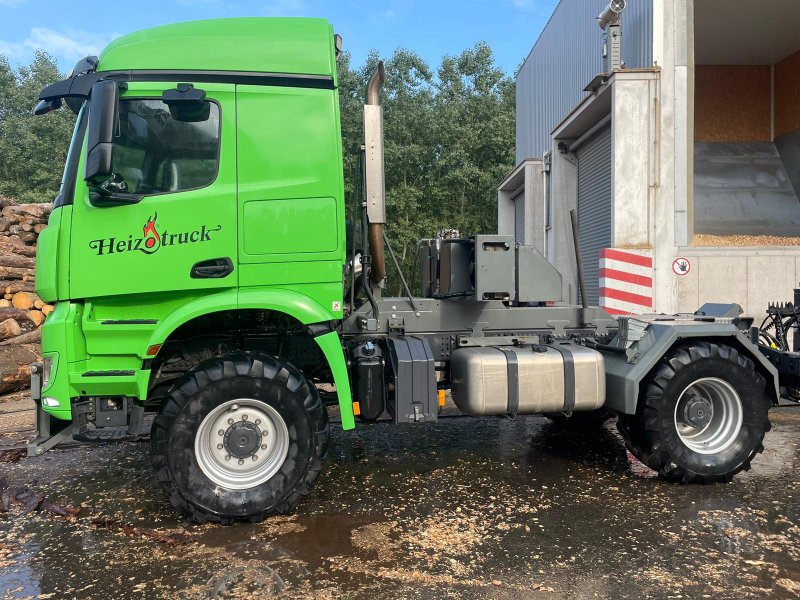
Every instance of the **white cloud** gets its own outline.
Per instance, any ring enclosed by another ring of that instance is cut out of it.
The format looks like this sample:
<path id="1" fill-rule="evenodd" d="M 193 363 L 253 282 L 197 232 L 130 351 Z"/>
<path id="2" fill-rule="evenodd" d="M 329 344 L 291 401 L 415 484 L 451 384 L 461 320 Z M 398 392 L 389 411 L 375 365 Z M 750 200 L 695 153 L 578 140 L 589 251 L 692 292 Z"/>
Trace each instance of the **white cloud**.
<path id="1" fill-rule="evenodd" d="M 265 4 L 264 9 L 264 14 L 267 16 L 300 16 L 305 14 L 307 10 L 305 0 L 275 0 Z"/>
<path id="2" fill-rule="evenodd" d="M 27 1 L 28 0 L 0 0 L 0 6 L 6 6 L 4 7 L 14 8 L 19 5 Z"/>
<path id="3" fill-rule="evenodd" d="M 35 50 L 40 49 L 45 51 L 57 58 L 72 62 L 91 54 L 97 55 L 107 43 L 119 35 L 117 34 L 94 34 L 76 30 L 58 31 L 49 28 L 35 27 L 30 32 L 27 38 L 19 42 L 0 40 L 0 53 L 12 59 L 23 60 L 30 58 Z M 62 68 L 71 67 L 71 64 L 62 65 Z"/>

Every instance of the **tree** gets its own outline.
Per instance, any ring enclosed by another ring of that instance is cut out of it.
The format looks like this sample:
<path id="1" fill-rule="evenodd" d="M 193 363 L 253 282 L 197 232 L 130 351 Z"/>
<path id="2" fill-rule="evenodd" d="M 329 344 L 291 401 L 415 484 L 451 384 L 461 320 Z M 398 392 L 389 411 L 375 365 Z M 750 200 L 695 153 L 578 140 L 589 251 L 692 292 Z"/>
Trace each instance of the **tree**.
<path id="1" fill-rule="evenodd" d="M 12 196 L 23 202 L 50 202 L 58 191 L 75 117 L 69 109 L 65 108 L 52 112 L 45 117 L 37 117 L 32 113 L 40 91 L 46 86 L 63 78 L 52 56 L 37 50 L 30 65 L 12 69 L 7 59 L 0 55 L 0 195 Z"/>
<path id="2" fill-rule="evenodd" d="M 495 232 L 497 225 L 497 186 L 514 166 L 515 82 L 497 68 L 488 44 L 480 43 L 456 56 L 445 56 L 435 74 L 417 54 L 400 48 L 386 62 L 387 80 L 383 96 L 384 111 L 387 212 L 387 235 L 395 249 L 405 274 L 410 277 L 416 258 L 416 242 L 442 229 L 457 228 L 464 235 Z M 362 69 L 352 70 L 348 54 L 340 57 L 339 74 L 346 189 L 352 206 L 357 187 L 357 163 L 358 149 L 363 140 L 362 107 L 366 83 L 379 58 L 373 51 Z M 402 293 L 399 280 L 390 261 L 388 267 L 392 293 Z"/>

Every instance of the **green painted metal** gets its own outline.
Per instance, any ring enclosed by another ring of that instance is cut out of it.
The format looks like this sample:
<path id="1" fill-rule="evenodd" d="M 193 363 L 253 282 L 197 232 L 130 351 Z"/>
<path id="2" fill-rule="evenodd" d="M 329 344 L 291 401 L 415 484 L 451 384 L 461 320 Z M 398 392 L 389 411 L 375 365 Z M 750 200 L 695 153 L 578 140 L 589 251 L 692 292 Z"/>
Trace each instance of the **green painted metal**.
<path id="1" fill-rule="evenodd" d="M 332 371 L 337 392 L 342 426 L 344 430 L 354 429 L 355 425 L 348 370 L 338 333 L 331 332 L 315 339 L 326 358 Z"/>
<path id="2" fill-rule="evenodd" d="M 40 240 L 37 264 L 37 290 L 44 299 L 59 302 L 42 329 L 42 351 L 59 359 L 44 395 L 57 399 L 59 406 L 45 409 L 55 417 L 71 419 L 70 400 L 78 396 L 125 395 L 145 400 L 149 376 L 147 348 L 164 342 L 179 326 L 203 315 L 238 309 L 278 310 L 307 325 L 342 319 L 342 268 L 345 258 L 342 150 L 337 89 L 208 83 L 187 73 L 182 82 L 192 83 L 219 107 L 220 137 L 219 169 L 211 184 L 198 189 L 146 195 L 139 203 L 100 208 L 90 203 L 90 191 L 83 179 L 86 140 L 74 139 L 72 148 L 81 152 L 73 203 L 57 208 Z M 327 21 L 316 19 L 228 19 L 168 25 L 126 35 L 112 42 L 100 56 L 100 71 L 227 71 L 308 75 L 336 77 L 333 31 Z M 339 336 L 335 333 L 316 338 L 335 378 L 344 428 L 354 427 L 348 372 Z M 121 94 L 121 102 L 141 98 L 158 98 L 177 83 L 137 81 L 135 73 Z M 191 278 L 192 266 L 203 260 L 230 257 L 234 270 L 224 278 Z M 87 377 L 86 372 L 127 371 L 131 373 Z"/>
<path id="3" fill-rule="evenodd" d="M 231 18 L 177 23 L 147 29 L 121 36 L 110 43 L 101 54 L 99 69 L 105 71 L 152 70 L 237 71 L 241 72 L 302 74 L 334 77 L 336 73 L 332 28 L 326 20 L 303 18 Z"/>

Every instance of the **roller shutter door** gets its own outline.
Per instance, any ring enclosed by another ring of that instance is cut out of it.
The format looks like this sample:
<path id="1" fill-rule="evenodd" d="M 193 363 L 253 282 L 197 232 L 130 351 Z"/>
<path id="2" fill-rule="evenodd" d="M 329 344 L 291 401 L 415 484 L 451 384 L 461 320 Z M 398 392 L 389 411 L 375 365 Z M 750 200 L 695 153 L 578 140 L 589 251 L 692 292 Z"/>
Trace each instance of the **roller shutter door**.
<path id="1" fill-rule="evenodd" d="M 576 153 L 578 161 L 578 213 L 579 237 L 584 270 L 588 304 L 597 305 L 599 301 L 599 253 L 601 249 L 611 247 L 612 239 L 612 198 L 611 177 L 612 173 L 611 130 L 610 126 L 601 130 L 577 149 Z"/>
<path id="2" fill-rule="evenodd" d="M 523 191 L 513 199 L 514 205 L 514 216 L 515 234 L 516 244 L 524 244 L 525 222 L 525 195 Z"/>

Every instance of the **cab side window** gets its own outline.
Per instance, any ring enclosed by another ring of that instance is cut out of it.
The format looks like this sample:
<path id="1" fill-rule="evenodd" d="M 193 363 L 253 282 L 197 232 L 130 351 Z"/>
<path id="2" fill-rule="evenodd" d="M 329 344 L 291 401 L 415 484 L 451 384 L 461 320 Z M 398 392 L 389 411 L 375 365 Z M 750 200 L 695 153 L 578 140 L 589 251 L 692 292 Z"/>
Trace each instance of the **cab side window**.
<path id="1" fill-rule="evenodd" d="M 120 101 L 118 134 L 114 140 L 114 171 L 125 180 L 129 193 L 149 195 L 176 192 L 200 188 L 210 185 L 216 177 L 219 166 L 220 132 L 220 108 L 215 102 L 203 101 L 203 107 L 188 118 L 182 115 L 175 115 L 161 99 L 124 99 Z"/>

